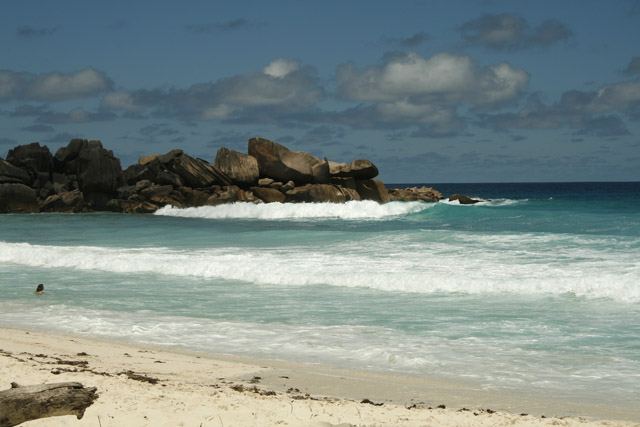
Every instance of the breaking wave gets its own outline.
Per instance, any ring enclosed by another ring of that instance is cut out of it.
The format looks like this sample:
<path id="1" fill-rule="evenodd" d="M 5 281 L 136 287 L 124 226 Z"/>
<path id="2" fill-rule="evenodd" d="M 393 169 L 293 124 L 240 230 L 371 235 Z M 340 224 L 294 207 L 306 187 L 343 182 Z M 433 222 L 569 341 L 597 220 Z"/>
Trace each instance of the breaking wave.
<path id="1" fill-rule="evenodd" d="M 418 202 L 394 202 L 382 204 L 372 201 L 351 201 L 343 204 L 329 203 L 272 203 L 266 204 L 238 203 L 213 206 L 206 206 L 190 208 L 178 208 L 171 206 L 166 206 L 156 211 L 154 215 L 193 218 L 216 219 L 246 219 L 279 220 L 320 219 L 388 219 L 422 211 L 431 208 L 433 204 Z"/>

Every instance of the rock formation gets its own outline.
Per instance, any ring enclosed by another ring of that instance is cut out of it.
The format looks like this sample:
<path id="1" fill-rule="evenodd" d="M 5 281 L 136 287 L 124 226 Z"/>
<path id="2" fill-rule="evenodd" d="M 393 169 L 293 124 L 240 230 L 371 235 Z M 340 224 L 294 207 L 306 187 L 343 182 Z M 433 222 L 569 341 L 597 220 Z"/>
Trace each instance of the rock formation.
<path id="1" fill-rule="evenodd" d="M 457 200 L 461 205 L 465 205 L 474 204 L 480 202 L 481 200 L 472 199 L 472 198 L 466 195 L 462 194 L 455 194 L 450 196 L 448 200 L 451 201 L 455 201 Z"/>
<path id="2" fill-rule="evenodd" d="M 354 200 L 373 200 L 379 203 L 394 201 L 436 201 L 442 199 L 442 195 L 429 187 L 388 190 L 382 182 L 374 178 L 378 175 L 378 168 L 369 160 L 358 159 L 348 163 L 337 163 L 319 159 L 305 152 L 295 152 L 275 142 L 260 138 L 251 138 L 248 143 L 248 155 L 221 147 L 213 164 L 203 159 L 193 158 L 178 149 L 166 153 L 141 157 L 138 162 L 123 170 L 119 159 L 99 141 L 75 139 L 52 155 L 48 148 L 36 142 L 9 150 L 6 160 L 0 159 L 0 213 L 77 212 L 103 210 L 130 213 L 150 213 L 166 205 L 186 207 L 242 202 L 257 203 L 298 203 L 323 202 L 342 203 Z"/>

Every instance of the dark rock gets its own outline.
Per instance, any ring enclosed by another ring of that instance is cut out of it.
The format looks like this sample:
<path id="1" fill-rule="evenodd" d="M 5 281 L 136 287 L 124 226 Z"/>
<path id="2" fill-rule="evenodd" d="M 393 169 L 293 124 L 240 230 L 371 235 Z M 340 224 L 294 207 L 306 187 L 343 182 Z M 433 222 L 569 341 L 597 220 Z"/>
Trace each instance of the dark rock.
<path id="1" fill-rule="evenodd" d="M 177 189 L 176 188 L 175 192 L 181 194 L 184 205 L 189 206 L 199 206 L 206 205 L 208 199 L 212 195 L 205 192 L 199 190 L 195 190 L 188 187 L 181 187 Z"/>
<path id="2" fill-rule="evenodd" d="M 226 185 L 231 185 L 231 179 L 214 166 L 201 159 L 195 159 L 183 153 L 182 150 L 174 150 L 158 158 L 164 164 L 168 171 L 175 173 L 179 176 L 186 186 L 194 188 L 201 188 L 208 187 L 215 184 Z"/>
<path id="3" fill-rule="evenodd" d="M 83 192 L 85 203 L 85 207 L 92 210 L 98 211 L 109 210 L 107 206 L 109 201 L 114 198 L 115 194 L 101 192 L 99 191 L 94 191 L 92 192 Z"/>
<path id="4" fill-rule="evenodd" d="M 153 203 L 146 200 L 137 194 L 126 200 L 113 199 L 110 202 L 110 207 L 115 210 L 121 211 L 125 213 L 153 213 L 160 207 Z"/>
<path id="5" fill-rule="evenodd" d="M 329 162 L 331 177 L 336 177 L 340 178 L 349 177 L 362 180 L 371 179 L 375 178 L 378 174 L 378 169 L 371 161 L 364 159 L 357 159 L 348 164 L 344 163 Z"/>
<path id="6" fill-rule="evenodd" d="M 284 203 L 286 198 L 286 196 L 280 191 L 276 189 L 264 187 L 252 187 L 251 190 L 258 198 L 267 203 L 271 203 L 275 202 Z"/>
<path id="7" fill-rule="evenodd" d="M 343 203 L 347 201 L 346 195 L 336 186 L 328 184 L 308 184 L 303 186 L 294 188 L 286 193 L 286 202 L 305 202 L 309 203 L 320 202 Z"/>
<path id="8" fill-rule="evenodd" d="M 229 203 L 233 203 L 238 201 L 238 195 L 240 190 L 239 186 L 231 185 L 229 186 L 225 186 L 219 191 L 210 196 L 206 201 L 205 205 L 212 205 L 212 206 Z"/>
<path id="9" fill-rule="evenodd" d="M 112 151 L 104 149 L 99 141 L 91 141 L 79 150 L 76 166 L 79 188 L 84 193 L 86 198 L 88 193 L 98 192 L 113 195 L 115 195 L 117 189 L 123 185 L 124 181 L 120 160 L 114 156 Z"/>
<path id="10" fill-rule="evenodd" d="M 269 185 L 268 187 L 273 189 L 280 190 L 281 190 L 284 184 L 283 183 L 278 181 L 275 181 L 270 184 Z"/>
<path id="11" fill-rule="evenodd" d="M 132 196 L 134 194 L 136 194 L 136 186 L 134 185 L 128 185 L 118 188 L 117 193 L 117 198 L 125 200 Z"/>
<path id="12" fill-rule="evenodd" d="M 312 182 L 318 184 L 325 184 L 329 183 L 330 177 L 329 163 L 326 159 L 312 166 L 312 172 L 313 178 Z"/>
<path id="13" fill-rule="evenodd" d="M 72 139 L 66 147 L 62 147 L 58 149 L 54 157 L 55 161 L 62 163 L 66 163 L 76 159 L 79 155 L 80 151 L 88 146 L 88 141 L 85 139 Z"/>
<path id="14" fill-rule="evenodd" d="M 171 172 L 165 171 L 160 171 L 157 175 L 153 182 L 159 185 L 170 185 L 174 188 L 178 188 L 184 186 L 181 178 L 176 174 Z"/>
<path id="15" fill-rule="evenodd" d="M 375 201 L 379 203 L 386 203 L 390 201 L 390 197 L 388 191 L 382 182 L 378 180 L 374 179 L 368 180 L 357 180 L 356 182 L 357 190 L 362 200 L 371 200 Z"/>
<path id="16" fill-rule="evenodd" d="M 275 142 L 261 138 L 250 138 L 248 146 L 248 154 L 257 159 L 260 175 L 263 177 L 268 177 L 278 181 L 286 182 L 291 180 L 299 184 L 312 183 L 328 183 L 328 162 L 324 162 L 313 156 L 304 152 L 294 152 Z"/>
<path id="17" fill-rule="evenodd" d="M 0 184 L 7 184 L 11 183 L 16 184 L 21 184 L 30 185 L 30 178 L 29 173 L 19 168 L 4 160 L 0 159 Z"/>
<path id="18" fill-rule="evenodd" d="M 40 203 L 40 211 L 44 212 L 77 213 L 82 211 L 84 204 L 84 196 L 78 189 L 73 191 L 67 192 L 50 196 Z"/>
<path id="19" fill-rule="evenodd" d="M 230 178 L 234 184 L 241 186 L 250 186 L 255 185 L 259 177 L 259 172 L 258 163 L 255 157 L 225 148 L 220 148 L 217 153 L 214 166 Z"/>
<path id="20" fill-rule="evenodd" d="M 142 181 L 138 181 L 135 185 L 136 192 L 139 193 L 143 190 L 152 186 L 153 184 L 153 182 L 149 180 L 140 180 Z"/>
<path id="21" fill-rule="evenodd" d="M 135 185 L 135 183 L 141 180 L 149 180 L 155 182 L 157 181 L 157 177 L 163 172 L 164 166 L 158 158 L 160 156 L 153 156 L 152 160 L 143 164 L 138 163 L 130 166 L 123 172 L 123 178 L 128 185 Z"/>
<path id="22" fill-rule="evenodd" d="M 442 194 L 430 187 L 423 187 L 420 188 L 414 187 L 399 189 L 390 189 L 389 194 L 392 201 L 415 201 L 436 202 L 443 199 Z"/>
<path id="23" fill-rule="evenodd" d="M 337 177 L 333 177 L 330 179 L 330 183 L 336 185 L 347 188 L 352 190 L 357 191 L 357 186 L 356 181 L 354 178 L 350 177 L 343 177 L 341 178 Z"/>
<path id="24" fill-rule="evenodd" d="M 6 160 L 13 165 L 26 171 L 30 177 L 30 184 L 35 188 L 40 188 L 44 186 L 46 182 L 50 180 L 50 177 L 53 170 L 53 156 L 47 146 L 40 146 L 39 142 L 35 142 L 30 144 L 17 146 L 8 152 Z M 40 181 L 34 186 L 36 180 Z"/>
<path id="25" fill-rule="evenodd" d="M 167 196 L 173 192 L 173 187 L 170 185 L 166 185 L 162 186 L 158 185 L 152 185 L 140 191 L 140 195 L 146 198 L 150 199 L 155 197 L 156 198 Z"/>
<path id="26" fill-rule="evenodd" d="M 4 183 L 0 185 L 0 213 L 34 213 L 39 211 L 37 197 L 35 190 L 24 184 L 18 183 Z"/>
<path id="27" fill-rule="evenodd" d="M 474 204 L 479 202 L 482 200 L 479 200 L 473 199 L 466 195 L 462 194 L 455 194 L 450 196 L 448 200 L 453 201 L 457 200 L 461 205 L 465 205 Z"/>

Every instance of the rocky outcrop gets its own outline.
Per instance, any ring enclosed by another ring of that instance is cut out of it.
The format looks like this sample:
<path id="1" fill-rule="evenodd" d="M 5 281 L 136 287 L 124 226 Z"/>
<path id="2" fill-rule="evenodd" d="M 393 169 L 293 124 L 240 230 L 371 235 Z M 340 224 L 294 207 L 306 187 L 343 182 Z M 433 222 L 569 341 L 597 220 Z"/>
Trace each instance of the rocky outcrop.
<path id="1" fill-rule="evenodd" d="M 301 185 L 309 183 L 328 183 L 329 179 L 329 165 L 328 161 L 322 161 L 315 157 L 305 152 L 294 152 L 275 142 L 261 138 L 250 138 L 248 146 L 248 154 L 257 159 L 260 177 L 268 177 L 278 181 L 286 182 L 291 180 L 297 185 Z"/>
<path id="2" fill-rule="evenodd" d="M 330 170 L 330 174 L 332 178 L 346 178 L 348 177 L 361 180 L 374 179 L 378 174 L 378 169 L 371 161 L 364 159 L 357 159 L 348 164 L 344 163 L 329 162 Z"/>
<path id="3" fill-rule="evenodd" d="M 472 198 L 466 195 L 462 194 L 455 194 L 450 196 L 448 200 L 451 201 L 458 201 L 460 205 L 465 205 L 474 204 L 480 202 L 481 200 L 472 199 Z"/>
<path id="4" fill-rule="evenodd" d="M 37 142 L 25 145 L 18 146 L 8 152 L 6 161 L 26 172 L 29 176 L 29 181 L 24 183 L 36 188 L 43 188 L 50 179 L 53 168 L 53 157 L 47 146 L 42 146 Z"/>
<path id="5" fill-rule="evenodd" d="M 252 187 L 251 190 L 254 194 L 257 197 L 266 203 L 272 203 L 276 202 L 280 203 L 284 203 L 287 197 L 279 190 L 274 188 L 266 187 Z"/>
<path id="6" fill-rule="evenodd" d="M 34 213 L 39 211 L 38 206 L 36 191 L 24 184 L 18 183 L 4 183 L 0 185 L 0 213 Z"/>
<path id="7" fill-rule="evenodd" d="M 69 192 L 65 192 L 47 197 L 45 200 L 40 203 L 39 208 L 41 212 L 77 213 L 82 211 L 84 206 L 84 197 L 81 191 L 77 190 L 74 190 Z"/>
<path id="8" fill-rule="evenodd" d="M 30 179 L 29 174 L 25 171 L 19 168 L 4 160 L 0 159 L 0 184 L 8 183 L 12 183 L 29 184 Z"/>
<path id="9" fill-rule="evenodd" d="M 172 151 L 158 158 L 168 171 L 174 173 L 181 178 L 186 185 L 193 188 L 202 188 L 209 187 L 214 184 L 231 185 L 232 180 L 212 165 L 201 159 L 195 159 L 187 155 L 181 150 L 172 150 Z"/>
<path id="10" fill-rule="evenodd" d="M 391 200 L 388 191 L 382 182 L 378 180 L 374 179 L 368 180 L 360 180 L 356 181 L 357 191 L 360 196 L 362 200 L 371 200 L 375 201 L 379 203 L 387 203 Z"/>
<path id="11" fill-rule="evenodd" d="M 430 187 L 423 187 L 419 188 L 415 187 L 389 190 L 389 193 L 391 201 L 412 201 L 435 202 L 443 199 L 442 193 Z"/>
<path id="12" fill-rule="evenodd" d="M 319 159 L 305 152 L 295 152 L 275 142 L 260 138 L 251 138 L 248 143 L 249 155 L 223 148 L 218 151 L 213 165 L 204 159 L 191 157 L 178 149 L 166 153 L 141 157 L 137 163 L 122 170 L 119 159 L 100 142 L 74 138 L 52 156 L 47 147 L 36 143 L 16 147 L 9 151 L 7 161 L 0 159 L 0 212 L 66 212 L 73 213 L 97 210 L 107 210 L 129 213 L 150 213 L 165 205 L 187 207 L 241 202 L 254 203 L 309 203 L 320 202 L 343 203 L 354 200 L 373 200 L 379 203 L 386 203 L 392 200 L 413 201 L 437 201 L 443 196 L 431 188 L 409 188 L 388 191 L 382 182 L 373 178 L 379 173 L 377 167 L 368 160 L 358 159 L 348 163 L 337 163 Z"/>
<path id="13" fill-rule="evenodd" d="M 308 184 L 301 187 L 297 187 L 291 190 L 286 192 L 286 202 L 294 202 L 298 203 L 303 202 L 307 203 L 316 202 L 345 203 L 347 200 L 346 195 L 336 186 L 328 184 Z"/>
<path id="14" fill-rule="evenodd" d="M 258 162 L 255 157 L 225 148 L 220 148 L 217 153 L 214 166 L 231 179 L 234 184 L 242 187 L 255 185 L 258 181 L 259 175 L 259 171 Z"/>

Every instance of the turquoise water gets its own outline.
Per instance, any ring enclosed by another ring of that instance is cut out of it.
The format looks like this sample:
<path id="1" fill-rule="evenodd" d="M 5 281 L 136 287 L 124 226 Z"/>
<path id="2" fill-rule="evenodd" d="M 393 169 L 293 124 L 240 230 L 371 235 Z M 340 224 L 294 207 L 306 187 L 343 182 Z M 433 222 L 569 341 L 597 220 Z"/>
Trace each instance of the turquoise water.
<path id="1" fill-rule="evenodd" d="M 462 184 L 434 186 L 444 193 L 462 192 L 491 201 L 465 207 L 452 203 L 368 203 L 289 205 L 232 205 L 181 210 L 166 208 L 153 215 L 91 214 L 0 215 L 0 325 L 70 332 L 195 350 L 337 366 L 468 382 L 484 389 L 526 393 L 635 407 L 640 393 L 640 183 L 595 184 Z M 46 294 L 36 297 L 32 293 L 38 283 L 45 283 Z"/>

